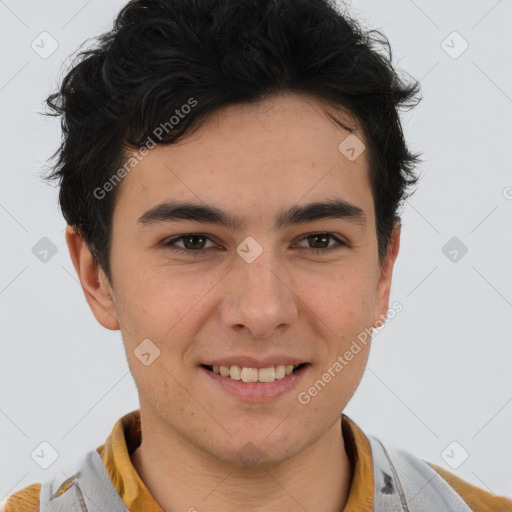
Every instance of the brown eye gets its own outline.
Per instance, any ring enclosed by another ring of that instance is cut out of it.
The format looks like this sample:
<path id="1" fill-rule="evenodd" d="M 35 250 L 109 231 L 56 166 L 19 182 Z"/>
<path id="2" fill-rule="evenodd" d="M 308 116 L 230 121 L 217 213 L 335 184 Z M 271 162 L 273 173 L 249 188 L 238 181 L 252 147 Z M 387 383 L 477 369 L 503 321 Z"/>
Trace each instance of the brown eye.
<path id="1" fill-rule="evenodd" d="M 163 242 L 161 245 L 178 253 L 196 256 L 207 255 L 207 250 L 215 247 L 205 247 L 208 242 L 213 243 L 211 239 L 205 235 L 195 233 L 193 234 L 186 234 L 178 236 Z M 313 233 L 304 237 L 300 242 L 307 241 L 308 247 L 301 246 L 316 254 L 322 255 L 345 246 L 349 245 L 337 236 L 331 233 Z M 332 240 L 336 243 L 331 244 Z M 182 246 L 177 245 L 179 242 Z"/>
<path id="2" fill-rule="evenodd" d="M 308 235 L 301 240 L 301 242 L 305 241 L 308 243 L 310 251 L 316 254 L 324 254 L 337 249 L 348 244 L 335 235 L 331 233 L 314 233 L 309 235 Z M 330 245 L 328 244 L 332 241 L 336 242 Z"/>
<path id="3" fill-rule="evenodd" d="M 204 237 L 200 235 L 192 235 L 184 237 L 183 236 L 183 240 L 184 246 L 188 249 L 193 250 L 197 250 L 205 248 L 204 247 L 206 237 Z"/>
<path id="4" fill-rule="evenodd" d="M 211 242 L 210 238 L 201 234 L 185 234 L 163 242 L 161 245 L 178 253 L 197 256 L 205 254 L 210 247 L 205 247 L 205 244 L 209 241 Z M 181 242 L 182 247 L 176 244 Z"/>
<path id="5" fill-rule="evenodd" d="M 314 246 L 311 248 L 324 248 L 328 247 L 331 236 L 324 234 L 313 234 L 315 235 L 310 235 L 306 238 L 308 238 L 308 242 Z M 322 245 L 320 246 L 322 247 L 317 247 L 316 244 Z"/>

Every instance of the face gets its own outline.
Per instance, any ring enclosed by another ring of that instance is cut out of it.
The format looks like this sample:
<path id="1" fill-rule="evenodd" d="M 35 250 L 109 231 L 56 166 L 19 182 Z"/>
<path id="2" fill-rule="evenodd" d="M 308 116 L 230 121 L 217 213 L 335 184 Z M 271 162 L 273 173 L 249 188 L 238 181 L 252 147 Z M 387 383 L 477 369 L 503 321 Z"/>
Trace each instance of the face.
<path id="1" fill-rule="evenodd" d="M 260 463 L 274 463 L 291 457 L 312 445 L 333 427 L 358 386 L 367 361 L 370 344 L 362 345 L 349 361 L 345 356 L 359 335 L 386 315 L 394 253 L 379 266 L 374 209 L 366 153 L 351 161 L 338 148 L 349 134 L 328 116 L 329 111 L 340 120 L 343 113 L 312 97 L 288 94 L 273 97 L 257 104 L 230 106 L 212 115 L 202 127 L 179 143 L 151 150 L 123 181 L 118 192 L 113 219 L 111 304 L 90 303 L 99 321 L 109 328 L 121 328 L 131 371 L 138 388 L 142 414 L 169 437 L 231 464 L 243 464 L 249 448 L 257 451 Z M 177 202 L 203 208 L 199 210 L 176 209 Z M 326 207 L 306 208 L 313 203 L 330 203 Z M 397 251 L 397 234 L 391 241 Z M 357 137 L 364 142 L 363 133 L 356 131 Z M 297 367 L 290 375 L 288 366 Z M 257 379 L 271 382 L 245 382 Z"/>

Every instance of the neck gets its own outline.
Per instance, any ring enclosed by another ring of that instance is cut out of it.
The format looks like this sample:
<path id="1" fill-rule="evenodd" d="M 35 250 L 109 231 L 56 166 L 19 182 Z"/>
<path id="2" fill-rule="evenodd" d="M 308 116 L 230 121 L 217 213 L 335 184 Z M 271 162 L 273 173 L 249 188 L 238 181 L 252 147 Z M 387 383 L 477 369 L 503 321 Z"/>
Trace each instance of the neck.
<path id="1" fill-rule="evenodd" d="M 141 414 L 142 443 L 131 455 L 132 463 L 155 500 L 168 512 L 176 510 L 205 512 L 212 511 L 238 512 L 241 507 L 256 512 L 275 512 L 279 511 L 300 512 L 317 509 L 320 502 L 324 512 L 338 512 L 343 509 L 347 500 L 352 479 L 352 468 L 346 452 L 341 427 L 341 416 L 319 440 L 300 453 L 278 464 L 264 468 L 252 467 L 241 468 L 226 464 L 201 451 L 193 449 L 176 434 L 162 434 L 163 430 L 150 428 L 145 415 Z"/>

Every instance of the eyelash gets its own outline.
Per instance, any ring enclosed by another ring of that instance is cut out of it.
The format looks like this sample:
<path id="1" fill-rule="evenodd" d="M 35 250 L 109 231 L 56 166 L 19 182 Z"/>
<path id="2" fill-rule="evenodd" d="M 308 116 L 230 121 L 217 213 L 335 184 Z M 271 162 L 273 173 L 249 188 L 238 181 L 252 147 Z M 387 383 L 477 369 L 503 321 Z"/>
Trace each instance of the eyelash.
<path id="1" fill-rule="evenodd" d="M 192 255 L 196 257 L 204 255 L 205 249 L 189 250 L 176 247 L 171 247 L 177 242 L 188 238 L 197 236 L 205 239 L 211 241 L 210 237 L 200 233 L 190 233 L 178 236 L 162 243 L 163 247 L 168 247 L 180 254 Z M 309 237 L 317 235 L 321 235 L 326 236 L 336 241 L 336 245 L 322 249 L 317 249 L 313 248 L 309 249 L 314 255 L 324 255 L 340 248 L 344 246 L 348 246 L 348 244 L 332 233 L 326 232 L 310 233 L 303 237 L 299 242 L 303 241 Z"/>

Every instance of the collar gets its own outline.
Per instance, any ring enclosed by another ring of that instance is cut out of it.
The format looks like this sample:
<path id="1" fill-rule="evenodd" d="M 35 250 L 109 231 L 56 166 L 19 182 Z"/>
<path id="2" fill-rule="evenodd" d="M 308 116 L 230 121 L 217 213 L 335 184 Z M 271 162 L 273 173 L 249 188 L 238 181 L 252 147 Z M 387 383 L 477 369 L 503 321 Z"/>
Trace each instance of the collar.
<path id="1" fill-rule="evenodd" d="M 114 426 L 111 433 L 104 444 L 97 448 L 112 482 L 116 490 L 130 512 L 164 512 L 149 491 L 131 462 L 130 455 L 140 445 L 142 437 L 140 418 L 140 410 L 137 409 L 121 417 Z M 374 486 L 371 450 L 368 440 L 361 429 L 346 415 L 342 414 L 342 434 L 344 438 L 345 448 L 352 467 L 352 479 L 348 499 L 342 512 L 371 512 L 373 508 L 373 490 Z"/>

